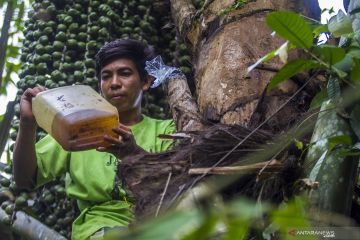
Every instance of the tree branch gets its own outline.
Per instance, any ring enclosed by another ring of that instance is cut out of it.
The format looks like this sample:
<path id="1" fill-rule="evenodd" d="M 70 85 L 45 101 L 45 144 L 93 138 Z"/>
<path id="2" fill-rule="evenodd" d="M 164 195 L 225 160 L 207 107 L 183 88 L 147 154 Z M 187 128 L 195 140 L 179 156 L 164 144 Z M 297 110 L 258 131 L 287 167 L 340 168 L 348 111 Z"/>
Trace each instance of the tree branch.
<path id="1" fill-rule="evenodd" d="M 0 42 L 0 89 L 2 85 L 2 76 L 4 68 L 5 63 L 5 59 L 6 55 L 7 45 L 9 34 L 9 30 L 11 21 L 14 11 L 13 1 L 8 1 L 3 24 L 1 31 Z"/>
<path id="2" fill-rule="evenodd" d="M 204 126 L 201 120 L 202 118 L 199 111 L 198 107 L 192 96 L 186 80 L 186 77 L 184 76 L 172 78 L 167 81 L 165 85 L 165 90 L 167 94 L 168 99 L 171 111 L 178 131 L 193 131 L 200 130 L 204 128 Z"/>
<path id="3" fill-rule="evenodd" d="M 191 27 L 195 13 L 196 10 L 191 0 L 170 0 L 171 4 L 171 9 L 172 15 L 174 22 L 177 27 L 180 34 L 180 36 L 186 37 Z"/>

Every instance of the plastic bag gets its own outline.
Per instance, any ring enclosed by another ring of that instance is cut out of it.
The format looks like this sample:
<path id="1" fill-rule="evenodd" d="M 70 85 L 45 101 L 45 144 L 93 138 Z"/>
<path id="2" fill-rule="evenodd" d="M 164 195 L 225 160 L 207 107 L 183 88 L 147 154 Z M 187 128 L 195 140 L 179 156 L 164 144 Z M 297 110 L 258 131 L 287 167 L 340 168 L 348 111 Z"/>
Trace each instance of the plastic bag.
<path id="1" fill-rule="evenodd" d="M 155 79 L 152 85 L 151 84 L 151 88 L 154 88 L 160 85 L 170 78 L 170 77 L 183 76 L 183 75 L 179 69 L 175 67 L 165 65 L 161 57 L 162 56 L 158 56 L 153 59 L 149 61 L 146 61 L 146 64 L 145 69 L 148 73 L 150 75 L 154 77 Z"/>

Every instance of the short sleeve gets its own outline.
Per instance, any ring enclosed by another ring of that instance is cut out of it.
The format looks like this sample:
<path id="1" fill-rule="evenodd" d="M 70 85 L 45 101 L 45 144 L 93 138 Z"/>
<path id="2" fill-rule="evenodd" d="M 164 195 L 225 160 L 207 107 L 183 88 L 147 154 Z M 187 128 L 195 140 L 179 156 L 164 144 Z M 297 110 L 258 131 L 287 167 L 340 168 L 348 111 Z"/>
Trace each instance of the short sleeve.
<path id="1" fill-rule="evenodd" d="M 65 173 L 68 168 L 70 157 L 70 153 L 66 151 L 49 135 L 48 135 L 35 144 L 37 163 L 37 171 L 36 188 L 50 181 L 64 173 Z"/>

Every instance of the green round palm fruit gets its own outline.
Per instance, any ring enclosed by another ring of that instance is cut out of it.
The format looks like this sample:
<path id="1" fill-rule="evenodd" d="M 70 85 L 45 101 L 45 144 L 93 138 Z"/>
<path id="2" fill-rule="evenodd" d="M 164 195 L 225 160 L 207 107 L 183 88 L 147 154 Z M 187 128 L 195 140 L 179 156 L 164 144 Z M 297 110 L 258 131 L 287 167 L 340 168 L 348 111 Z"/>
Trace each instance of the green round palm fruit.
<path id="1" fill-rule="evenodd" d="M 57 51 L 62 52 L 63 49 L 65 45 L 63 42 L 59 41 L 54 41 L 53 44 L 54 51 Z"/>
<path id="2" fill-rule="evenodd" d="M 54 61 L 61 60 L 63 55 L 62 52 L 58 51 L 56 51 L 52 53 L 52 58 Z"/>
<path id="3" fill-rule="evenodd" d="M 67 48 L 69 49 L 76 50 L 78 45 L 77 42 L 77 40 L 75 39 L 68 39 L 67 42 Z"/>
<path id="4" fill-rule="evenodd" d="M 55 36 L 55 40 L 62 42 L 65 42 L 67 38 L 66 35 L 66 33 L 62 31 L 59 31 Z"/>
<path id="5" fill-rule="evenodd" d="M 40 61 L 43 62 L 47 63 L 51 63 L 52 59 L 52 56 L 49 54 L 45 53 L 40 56 Z"/>
<path id="6" fill-rule="evenodd" d="M 49 226 L 53 226 L 56 222 L 57 220 L 56 216 L 55 216 L 52 214 L 48 215 L 45 219 L 45 224 Z"/>
<path id="7" fill-rule="evenodd" d="M 20 196 L 16 198 L 15 203 L 17 207 L 24 207 L 28 206 L 27 200 L 28 200 L 27 198 L 23 196 Z"/>
<path id="8" fill-rule="evenodd" d="M 35 52 L 40 55 L 45 53 L 45 49 L 43 45 L 39 44 L 38 43 L 35 47 Z"/>
<path id="9" fill-rule="evenodd" d="M 14 204 L 10 203 L 12 204 L 7 205 L 5 209 L 4 208 L 5 212 L 9 215 L 12 215 L 14 211 Z"/>
<path id="10" fill-rule="evenodd" d="M 62 69 L 63 71 L 67 72 L 71 72 L 74 68 L 73 64 L 66 62 L 64 64 L 63 62 Z M 62 79 L 59 79 L 60 82 Z"/>
<path id="11" fill-rule="evenodd" d="M 43 31 L 41 32 L 44 34 L 48 35 L 48 36 L 53 34 L 54 32 L 52 27 L 45 27 Z"/>
<path id="12" fill-rule="evenodd" d="M 43 75 L 39 75 L 35 77 L 35 80 L 36 84 L 44 85 L 46 80 L 48 79 Z"/>
<path id="13" fill-rule="evenodd" d="M 98 20 L 99 25 L 100 27 L 104 27 L 106 28 L 110 26 L 111 25 L 111 21 L 108 17 L 104 16 L 101 16 Z"/>
<path id="14" fill-rule="evenodd" d="M 47 45 L 49 42 L 48 36 L 44 35 L 45 36 L 41 36 L 38 40 L 40 44 L 41 43 L 43 45 Z"/>
<path id="15" fill-rule="evenodd" d="M 45 53 L 50 54 L 51 54 L 55 51 L 54 50 L 52 45 L 46 45 L 45 47 L 44 45 L 45 51 Z"/>
<path id="16" fill-rule="evenodd" d="M 59 69 L 61 65 L 61 62 L 59 61 L 54 61 L 52 66 L 53 66 L 54 69 Z"/>
<path id="17" fill-rule="evenodd" d="M 84 66 L 83 62 L 81 61 L 76 61 L 73 66 L 74 68 L 74 70 L 79 70 L 79 71 L 83 70 Z"/>
<path id="18" fill-rule="evenodd" d="M 67 26 L 64 24 L 59 24 L 57 27 L 58 31 L 61 32 L 66 32 L 67 30 Z"/>
<path id="19" fill-rule="evenodd" d="M 83 52 L 86 50 L 86 43 L 84 42 L 79 42 L 81 41 L 77 42 L 77 47 L 78 51 Z"/>
<path id="20" fill-rule="evenodd" d="M 74 21 L 73 17 L 72 17 L 68 15 L 63 19 L 63 23 L 68 26 L 74 22 Z"/>
<path id="21" fill-rule="evenodd" d="M 73 23 L 71 23 L 68 28 L 68 29 L 70 33 L 75 33 L 75 34 L 79 32 L 79 24 L 75 22 Z"/>
<path id="22" fill-rule="evenodd" d="M 10 133 L 10 137 L 14 142 L 16 140 L 17 136 L 17 132 L 15 131 Z"/>
<path id="23" fill-rule="evenodd" d="M 36 68 L 37 74 L 46 74 L 48 69 L 47 66 L 47 64 L 46 63 L 42 63 L 42 62 L 38 64 L 37 63 Z"/>
<path id="24" fill-rule="evenodd" d="M 76 36 L 78 37 L 76 37 L 78 41 L 82 41 L 83 42 L 87 41 L 87 36 L 88 36 L 85 32 L 81 32 Z"/>
<path id="25" fill-rule="evenodd" d="M 89 68 L 94 68 L 95 66 L 95 61 L 92 59 L 89 58 L 84 60 L 86 61 L 84 62 L 86 67 Z"/>
<path id="26" fill-rule="evenodd" d="M 9 187 L 11 182 L 10 180 L 4 177 L 0 178 L 0 183 L 2 187 Z"/>

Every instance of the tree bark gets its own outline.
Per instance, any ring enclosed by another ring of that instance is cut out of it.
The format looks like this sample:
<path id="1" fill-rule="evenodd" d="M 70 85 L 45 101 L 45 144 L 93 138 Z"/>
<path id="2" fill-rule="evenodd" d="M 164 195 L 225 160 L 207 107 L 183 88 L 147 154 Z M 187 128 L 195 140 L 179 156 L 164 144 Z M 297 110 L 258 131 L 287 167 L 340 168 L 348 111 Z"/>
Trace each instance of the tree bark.
<path id="1" fill-rule="evenodd" d="M 9 34 L 10 25 L 11 21 L 14 11 L 14 1 L 7 1 L 7 6 L 5 14 L 4 20 L 1 31 L 0 42 L 0 89 L 2 85 L 2 76 L 4 68 L 5 63 L 5 59 L 6 55 L 7 45 Z"/>
<path id="2" fill-rule="evenodd" d="M 202 122 L 198 107 L 192 96 L 185 77 L 184 75 L 178 77 L 169 79 L 165 85 L 165 90 L 168 96 L 169 103 L 173 118 L 175 122 L 178 131 L 192 131 L 201 130 L 205 127 Z"/>
<path id="3" fill-rule="evenodd" d="M 200 15 L 196 15 L 194 9 L 189 0 L 176 1 L 171 0 L 171 6 L 172 15 L 179 33 L 190 45 L 192 49 L 197 95 L 197 101 L 201 115 L 206 120 L 228 124 L 240 124 L 244 126 L 249 126 L 257 109 L 261 104 L 261 115 L 258 120 L 265 119 L 277 110 L 277 106 L 283 103 L 298 89 L 300 84 L 290 81 L 286 82 L 267 94 L 265 89 L 274 72 L 265 70 L 255 69 L 248 75 L 247 68 L 257 60 L 269 52 L 281 46 L 284 40 L 271 36 L 271 30 L 265 25 L 265 16 L 271 11 L 288 9 L 296 11 L 308 16 L 312 16 L 311 8 L 301 1 L 290 0 L 272 1 L 266 0 L 250 1 L 240 9 L 232 11 L 224 16 L 218 15 L 221 10 L 232 6 L 234 0 L 227 0 L 209 1 L 208 5 Z M 273 129 L 281 130 L 297 118 L 300 112 L 298 102 L 294 100 L 293 105 L 285 107 L 273 120 Z M 267 64 L 272 69 L 279 69 L 283 64 L 277 60 Z M 291 54 L 290 58 L 297 58 L 300 53 Z"/>

